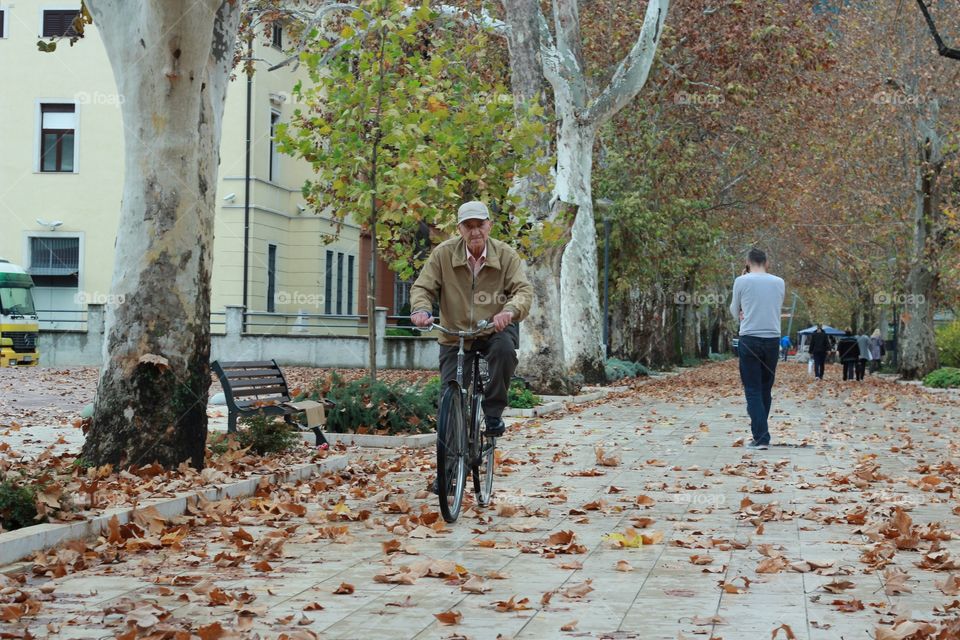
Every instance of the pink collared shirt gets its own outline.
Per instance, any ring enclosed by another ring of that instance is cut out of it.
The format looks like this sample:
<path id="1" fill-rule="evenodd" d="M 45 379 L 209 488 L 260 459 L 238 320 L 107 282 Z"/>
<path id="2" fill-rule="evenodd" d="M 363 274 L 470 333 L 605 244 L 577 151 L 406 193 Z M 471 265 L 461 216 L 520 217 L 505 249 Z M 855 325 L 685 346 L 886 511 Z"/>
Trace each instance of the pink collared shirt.
<path id="1" fill-rule="evenodd" d="M 467 262 L 472 270 L 474 277 L 477 276 L 485 264 L 487 255 L 487 247 L 485 246 L 482 255 L 476 260 L 467 247 Z"/>

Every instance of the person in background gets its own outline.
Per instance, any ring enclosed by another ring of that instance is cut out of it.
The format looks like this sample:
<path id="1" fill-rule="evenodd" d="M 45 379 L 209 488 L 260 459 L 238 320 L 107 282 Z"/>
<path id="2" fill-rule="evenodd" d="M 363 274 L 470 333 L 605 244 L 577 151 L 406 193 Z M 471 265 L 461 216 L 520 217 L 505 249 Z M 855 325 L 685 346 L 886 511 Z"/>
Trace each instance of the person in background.
<path id="1" fill-rule="evenodd" d="M 860 381 L 864 380 L 867 363 L 871 358 L 870 339 L 865 333 L 857 336 L 858 354 L 859 355 L 856 367 L 856 380 Z"/>
<path id="2" fill-rule="evenodd" d="M 843 367 L 843 381 L 854 380 L 855 376 L 856 365 L 859 358 L 859 346 L 851 328 L 847 328 L 844 335 L 837 341 L 837 351 L 838 357 Z"/>
<path id="3" fill-rule="evenodd" d="M 823 329 L 822 324 L 818 323 L 816 331 L 811 336 L 809 351 L 814 363 L 814 375 L 816 379 L 821 380 L 823 379 L 827 354 L 831 351 L 831 343 L 829 337 Z"/>
<path id="4" fill-rule="evenodd" d="M 792 345 L 789 335 L 784 335 L 780 341 L 781 354 L 781 358 L 785 363 L 788 357 L 789 351 Z"/>
<path id="5" fill-rule="evenodd" d="M 781 309 L 785 293 L 785 284 L 782 278 L 767 273 L 767 257 L 763 251 L 755 248 L 750 250 L 748 257 L 749 272 L 736 278 L 733 286 L 732 301 L 729 309 L 732 316 L 740 320 L 738 353 L 740 373 L 751 423 L 752 440 L 745 446 L 752 449 L 767 450 L 770 442 L 768 419 L 772 402 L 772 389 L 775 377 L 781 333 Z"/>
<path id="6" fill-rule="evenodd" d="M 871 336 L 870 341 L 870 350 L 871 354 L 870 367 L 870 373 L 872 374 L 877 372 L 880 368 L 883 355 L 883 343 L 879 329 L 876 329 Z"/>

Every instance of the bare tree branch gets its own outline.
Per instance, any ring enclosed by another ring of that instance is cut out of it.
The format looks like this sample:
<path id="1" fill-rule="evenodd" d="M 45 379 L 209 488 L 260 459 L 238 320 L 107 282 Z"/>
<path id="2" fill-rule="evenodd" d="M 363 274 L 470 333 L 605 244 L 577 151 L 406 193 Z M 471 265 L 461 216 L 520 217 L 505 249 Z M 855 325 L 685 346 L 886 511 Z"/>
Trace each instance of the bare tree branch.
<path id="1" fill-rule="evenodd" d="M 937 30 L 934 22 L 929 12 L 924 0 L 917 0 L 932 35 L 937 46 L 938 54 L 944 57 L 960 60 L 960 49 L 948 47 L 943 41 Z"/>
<path id="2" fill-rule="evenodd" d="M 670 0 L 649 0 L 642 28 L 635 45 L 618 66 L 611 80 L 601 93 L 592 103 L 586 111 L 584 119 L 591 124 L 599 125 L 611 117 L 633 99 L 646 82 L 662 31 Z"/>

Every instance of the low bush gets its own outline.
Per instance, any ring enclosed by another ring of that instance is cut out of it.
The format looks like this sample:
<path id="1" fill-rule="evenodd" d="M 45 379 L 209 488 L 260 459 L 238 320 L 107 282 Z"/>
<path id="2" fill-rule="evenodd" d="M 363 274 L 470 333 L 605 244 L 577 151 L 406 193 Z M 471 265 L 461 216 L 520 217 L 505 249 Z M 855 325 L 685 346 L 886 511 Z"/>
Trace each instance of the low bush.
<path id="1" fill-rule="evenodd" d="M 263 415 L 263 413 L 241 419 L 237 432 L 237 440 L 242 447 L 247 448 L 259 455 L 265 455 L 273 453 L 281 453 L 288 450 L 302 440 L 299 430 L 285 422 L 281 417 Z M 217 443 L 212 446 L 216 447 L 221 443 Z"/>
<path id="2" fill-rule="evenodd" d="M 335 373 L 313 383 L 308 397 L 315 400 L 324 397 L 336 403 L 335 407 L 327 411 L 326 431 L 338 433 L 370 433 L 389 434 L 430 432 L 435 429 L 437 407 L 440 387 L 439 378 L 435 378 L 422 385 L 410 385 L 406 383 L 388 383 L 378 380 L 373 382 L 367 376 L 348 383 Z"/>
<path id="3" fill-rule="evenodd" d="M 37 492 L 36 487 L 7 477 L 0 482 L 0 525 L 5 530 L 12 530 L 34 525 L 47 520 L 45 518 L 37 520 L 36 496 Z"/>
<path id="4" fill-rule="evenodd" d="M 611 382 L 625 378 L 650 375 L 650 370 L 641 363 L 622 360 L 614 358 L 609 358 L 605 364 L 605 372 L 607 381 Z"/>
<path id="5" fill-rule="evenodd" d="M 509 407 L 517 409 L 529 409 L 537 406 L 541 401 L 540 397 L 533 393 L 523 381 L 519 379 L 513 379 L 508 388 L 508 403 Z"/>
<path id="6" fill-rule="evenodd" d="M 960 387 L 960 368 L 949 367 L 945 367 L 936 370 L 927 375 L 923 380 L 923 385 L 934 388 L 956 388 Z"/>

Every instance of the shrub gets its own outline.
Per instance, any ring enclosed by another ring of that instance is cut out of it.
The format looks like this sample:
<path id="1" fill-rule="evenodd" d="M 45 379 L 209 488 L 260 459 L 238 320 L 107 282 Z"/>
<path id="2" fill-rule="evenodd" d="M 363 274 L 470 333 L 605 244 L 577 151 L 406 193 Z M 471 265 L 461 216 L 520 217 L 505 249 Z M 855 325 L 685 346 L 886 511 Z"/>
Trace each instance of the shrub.
<path id="1" fill-rule="evenodd" d="M 702 361 L 698 357 L 692 356 L 684 356 L 682 360 L 681 367 L 695 367 L 701 365 Z"/>
<path id="2" fill-rule="evenodd" d="M 339 433 L 424 433 L 435 429 L 440 383 L 438 378 L 433 379 L 425 385 L 410 385 L 402 383 L 371 382 L 368 376 L 346 383 L 335 372 L 328 377 L 316 380 L 312 386 L 310 397 L 316 401 L 322 396 L 336 403 L 336 407 L 327 411 L 327 431 Z"/>
<path id="3" fill-rule="evenodd" d="M 528 409 L 537 406 L 540 402 L 540 397 L 536 395 L 527 387 L 526 383 L 519 379 L 513 379 L 508 388 L 508 401 L 509 407 L 519 409 Z"/>
<path id="4" fill-rule="evenodd" d="M 960 368 L 945 367 L 936 370 L 927 375 L 923 380 L 923 384 L 929 387 L 936 388 L 955 388 L 960 387 Z"/>
<path id="5" fill-rule="evenodd" d="M 291 448 L 301 440 L 300 431 L 277 416 L 267 416 L 261 413 L 253 416 L 241 419 L 237 434 L 237 440 L 241 446 L 245 448 L 249 447 L 251 451 L 259 455 L 266 455 L 272 453 L 281 453 Z M 220 443 L 216 443 L 212 446 L 217 447 Z"/>
<path id="6" fill-rule="evenodd" d="M 715 362 L 721 362 L 729 360 L 735 357 L 732 353 L 711 353 L 709 356 L 709 360 Z"/>
<path id="7" fill-rule="evenodd" d="M 641 376 L 649 376 L 650 372 L 648 368 L 640 363 L 622 360 L 614 358 L 609 358 L 605 364 L 605 372 L 607 381 L 611 382 L 625 378 Z"/>
<path id="8" fill-rule="evenodd" d="M 0 482 L 0 525 L 6 530 L 12 530 L 34 525 L 47 519 L 45 518 L 37 520 L 36 495 L 37 490 L 35 486 L 22 484 L 7 478 Z"/>
<path id="9" fill-rule="evenodd" d="M 960 320 L 955 320 L 949 324 L 939 328 L 936 333 L 936 343 L 939 353 L 940 364 L 945 367 L 960 367 Z"/>

